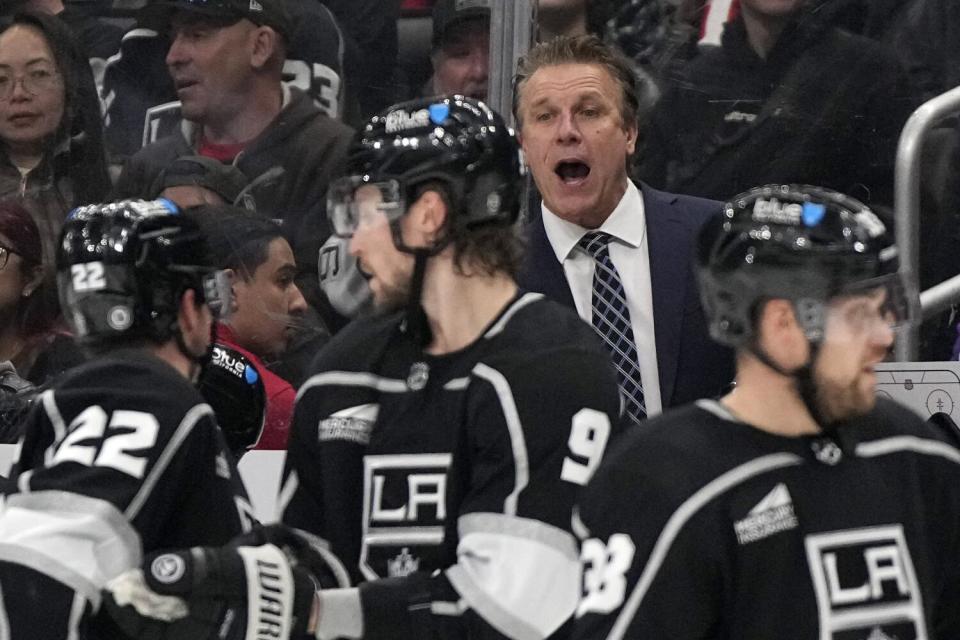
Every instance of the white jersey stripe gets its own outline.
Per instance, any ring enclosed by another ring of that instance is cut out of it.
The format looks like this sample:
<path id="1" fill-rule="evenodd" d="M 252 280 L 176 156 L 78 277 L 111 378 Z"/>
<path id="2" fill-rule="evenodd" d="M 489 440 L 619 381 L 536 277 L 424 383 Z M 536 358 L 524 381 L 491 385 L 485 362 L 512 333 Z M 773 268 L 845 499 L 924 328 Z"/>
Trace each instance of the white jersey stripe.
<path id="1" fill-rule="evenodd" d="M 514 460 L 515 480 L 514 488 L 504 501 L 504 513 L 508 515 L 516 515 L 519 495 L 529 482 L 529 473 L 528 456 L 523 432 L 518 412 L 512 391 L 508 381 L 500 372 L 483 363 L 478 363 L 473 370 L 474 374 L 490 382 L 496 392 L 501 404 L 501 409 L 509 432 Z"/>
<path id="2" fill-rule="evenodd" d="M 277 501 L 277 511 L 276 515 L 278 520 L 282 520 L 284 514 L 299 487 L 299 478 L 297 472 L 292 470 L 284 482 L 279 493 Z"/>
<path id="3" fill-rule="evenodd" d="M 211 407 L 206 403 L 195 405 L 185 415 L 141 485 L 139 490 L 125 510 L 124 514 L 131 522 L 137 516 L 155 486 L 184 441 L 189 435 L 196 424 L 202 417 L 214 415 Z"/>
<path id="4" fill-rule="evenodd" d="M 74 592 L 74 595 L 68 622 L 68 634 L 66 640 L 80 640 L 79 631 L 82 617 L 86 608 L 87 600 L 79 593 Z"/>
<path id="5" fill-rule="evenodd" d="M 11 635 L 9 622 L 6 611 L 6 607 L 3 595 L 2 585 L 0 585 L 0 640 L 11 640 Z"/>
<path id="6" fill-rule="evenodd" d="M 856 455 L 862 457 L 874 457 L 907 451 L 927 455 L 939 456 L 956 463 L 960 464 L 960 451 L 949 445 L 939 441 L 912 436 L 897 436 L 873 441 L 859 443 L 855 449 Z"/>
<path id="7" fill-rule="evenodd" d="M 656 542 L 638 581 L 621 611 L 606 640 L 621 640 L 639 608 L 647 592 L 664 562 L 673 543 L 685 525 L 700 509 L 723 493 L 753 477 L 777 469 L 800 464 L 804 461 L 799 456 L 788 453 L 779 453 L 756 458 L 721 475 L 700 489 L 684 502 L 671 516 Z"/>
<path id="8" fill-rule="evenodd" d="M 512 317 L 519 311 L 530 304 L 544 298 L 543 294 L 530 292 L 524 295 L 513 303 L 501 316 L 493 326 L 484 334 L 484 338 L 487 339 L 494 337 L 502 332 Z"/>
<path id="9" fill-rule="evenodd" d="M 45 391 L 41 395 L 41 399 L 43 407 L 54 430 L 54 442 L 45 453 L 44 460 L 45 464 L 49 465 L 52 459 L 55 450 L 67 435 L 67 429 L 65 423 L 55 401 L 53 389 Z"/>
<path id="10" fill-rule="evenodd" d="M 103 500 L 65 491 L 42 491 L 28 494 L 14 494 L 8 497 L 3 516 L 0 520 L 0 559 L 31 568 L 63 583 L 86 598 L 96 611 L 100 604 L 100 590 L 106 582 L 124 571 L 139 566 L 142 560 L 141 541 L 137 532 L 112 503 Z"/>
<path id="11" fill-rule="evenodd" d="M 447 569 L 446 576 L 463 600 L 486 621 L 506 636 L 520 640 L 541 640 L 551 635 L 573 614 L 578 600 L 580 567 L 574 538 L 570 533 L 536 520 L 493 513 L 471 513 L 458 519 L 458 528 L 461 534 L 457 550 L 457 564 Z"/>
<path id="12" fill-rule="evenodd" d="M 311 377 L 302 385 L 297 394 L 296 398 L 298 402 L 304 393 L 314 386 L 357 386 L 371 388 L 382 392 L 395 393 L 407 392 L 409 388 L 405 380 L 386 378 L 369 373 L 340 371 L 328 371 Z"/>

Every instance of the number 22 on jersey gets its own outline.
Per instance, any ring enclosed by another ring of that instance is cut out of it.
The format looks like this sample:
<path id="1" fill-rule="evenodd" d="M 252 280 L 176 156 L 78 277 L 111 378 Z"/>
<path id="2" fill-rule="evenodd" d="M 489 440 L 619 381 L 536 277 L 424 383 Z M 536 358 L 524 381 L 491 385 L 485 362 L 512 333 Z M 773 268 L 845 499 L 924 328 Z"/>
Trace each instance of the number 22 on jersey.
<path id="1" fill-rule="evenodd" d="M 147 463 L 144 450 L 152 448 L 156 442 L 159 430 L 159 424 L 155 416 L 149 413 L 129 410 L 118 410 L 109 415 L 99 406 L 94 405 L 81 412 L 68 426 L 66 435 L 60 443 L 54 443 L 48 453 L 47 466 L 71 461 L 87 466 L 110 467 L 140 480 L 144 475 Z"/>

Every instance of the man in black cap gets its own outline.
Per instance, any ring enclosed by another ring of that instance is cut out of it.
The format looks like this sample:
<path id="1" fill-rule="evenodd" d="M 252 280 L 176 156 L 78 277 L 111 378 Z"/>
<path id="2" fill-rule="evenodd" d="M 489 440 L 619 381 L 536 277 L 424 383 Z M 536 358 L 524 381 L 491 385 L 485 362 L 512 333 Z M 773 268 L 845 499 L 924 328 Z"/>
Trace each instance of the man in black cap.
<path id="1" fill-rule="evenodd" d="M 128 160 L 116 186 L 116 197 L 144 197 L 174 160 L 183 156 L 205 156 L 236 167 L 251 181 L 244 195 L 244 206 L 282 221 L 284 234 L 294 248 L 300 273 L 306 274 L 302 289 L 310 302 L 319 308 L 324 323 L 329 328 L 334 320 L 315 282 L 318 250 L 330 231 L 322 212 L 322 198 L 328 183 L 342 163 L 353 130 L 321 113 L 308 95 L 281 82 L 291 25 L 283 0 L 209 0 L 204 3 L 174 0 L 151 5 L 158 27 L 169 30 L 171 45 L 165 60 L 181 104 L 182 121 L 174 133 L 143 148 Z"/>
<path id="2" fill-rule="evenodd" d="M 433 68 L 433 74 L 424 91 L 424 95 L 458 94 L 485 100 L 488 92 L 489 55 L 490 0 L 438 0 L 433 9 L 433 32 L 431 60 Z"/>
<path id="3" fill-rule="evenodd" d="M 152 196 L 166 198 L 184 209 L 204 205 L 216 205 L 233 204 L 240 200 L 249 182 L 244 174 L 232 164 L 224 164 L 214 159 L 203 156 L 184 156 L 177 159 L 163 171 Z"/>

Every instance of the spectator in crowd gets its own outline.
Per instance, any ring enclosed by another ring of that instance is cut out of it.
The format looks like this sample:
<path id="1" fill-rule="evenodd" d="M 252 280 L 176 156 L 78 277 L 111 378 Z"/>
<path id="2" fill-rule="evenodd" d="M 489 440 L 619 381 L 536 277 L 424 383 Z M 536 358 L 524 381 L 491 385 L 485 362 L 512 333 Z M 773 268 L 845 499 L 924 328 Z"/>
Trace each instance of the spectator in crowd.
<path id="1" fill-rule="evenodd" d="M 614 14 L 614 10 L 618 3 L 614 0 L 538 0 L 538 11 L 539 41 L 545 41 L 560 35 L 570 36 L 590 34 L 602 36 L 604 32 L 606 23 Z"/>
<path id="2" fill-rule="evenodd" d="M 306 309 L 306 301 L 294 281 L 297 270 L 293 253 L 278 224 L 256 212 L 225 206 L 206 206 L 196 209 L 196 215 L 207 237 L 216 265 L 232 274 L 235 306 L 231 313 L 217 325 L 217 340 L 219 344 L 239 352 L 253 364 L 263 382 L 266 394 L 266 416 L 264 428 L 259 439 L 251 448 L 264 449 L 285 449 L 296 393 L 290 383 L 269 370 L 263 362 L 275 359 L 285 351 Z"/>
<path id="3" fill-rule="evenodd" d="M 90 14 L 88 10 L 72 2 L 65 3 L 64 0 L 15 0 L 7 5 L 15 9 L 23 9 L 55 15 L 69 27 L 81 50 L 90 61 L 95 77 L 100 78 L 107 59 L 118 51 L 123 32 L 119 26 L 99 20 Z"/>
<path id="4" fill-rule="evenodd" d="M 481 0 L 465 3 L 459 0 L 438 0 L 433 9 L 433 27 L 431 62 L 433 67 L 433 74 L 423 92 L 424 96 L 457 94 L 482 99 L 486 99 L 489 76 L 489 41 L 490 15 L 489 0 Z"/>
<path id="5" fill-rule="evenodd" d="M 236 165 L 249 179 L 243 205 L 271 218 L 282 220 L 284 234 L 294 249 L 300 271 L 298 283 L 315 309 L 295 347 L 299 354 L 285 374 L 296 381 L 316 345 L 340 322 L 320 292 L 316 277 L 319 246 L 329 235 L 329 226 L 323 214 L 323 196 L 330 178 L 339 170 L 353 132 L 349 127 L 322 114 L 306 94 L 281 82 L 290 23 L 283 0 L 263 0 L 255 4 L 240 0 L 212 0 L 202 5 L 184 0 L 175 0 L 157 17 L 161 23 L 169 20 L 172 42 L 166 61 L 180 98 L 183 121 L 171 135 L 141 149 L 127 161 L 116 187 L 118 197 L 141 197 L 147 194 L 165 169 L 179 156 L 200 155 Z"/>
<path id="6" fill-rule="evenodd" d="M 874 41 L 849 34 L 828 23 L 817 9 L 821 0 L 742 0 L 740 15 L 726 26 L 720 47 L 707 48 L 674 79 L 654 111 L 637 174 L 656 187 L 690 195 L 724 199 L 757 184 L 807 182 L 838 189 L 871 203 L 892 204 L 893 165 L 898 135 L 914 105 L 908 80 L 894 55 Z"/>
<path id="7" fill-rule="evenodd" d="M 169 24 L 163 11 L 158 12 L 149 4 L 135 26 L 124 35 L 119 53 L 110 59 L 105 71 L 103 90 L 108 150 L 114 163 L 118 165 L 143 146 L 180 131 L 181 115 L 176 89 L 164 60 L 170 48 Z M 321 112 L 332 118 L 341 118 L 345 99 L 343 75 L 344 41 L 333 14 L 317 0 L 284 0 L 291 30 L 284 37 L 286 57 L 283 63 L 283 82 L 306 93 Z"/>
<path id="8" fill-rule="evenodd" d="M 589 0 L 538 0 L 537 7 L 537 17 L 539 29 L 539 41 L 545 41 L 560 35 L 570 36 L 583 35 L 587 34 L 587 11 Z"/>
<path id="9" fill-rule="evenodd" d="M 902 25 L 889 40 L 903 59 L 911 78 L 921 89 L 925 98 L 931 98 L 960 85 L 960 3 L 949 0 L 913 0 L 905 9 L 902 18 Z"/>
<path id="10" fill-rule="evenodd" d="M 12 22 L 0 35 L 0 198 L 20 197 L 40 230 L 44 264 L 52 264 L 55 246 L 66 214 L 74 206 L 103 198 L 109 187 L 103 148 L 98 104 L 95 97 L 90 69 L 66 26 L 56 18 L 47 14 L 22 12 L 15 15 Z"/>
<path id="11" fill-rule="evenodd" d="M 142 149 L 126 163 L 115 190 L 119 197 L 144 196 L 162 172 L 178 157 L 197 154 L 237 165 L 254 184 L 248 192 L 258 211 L 298 228 L 302 216 L 320 200 L 350 141 L 351 129 L 321 114 L 305 93 L 281 84 L 286 49 L 285 36 L 290 30 L 289 19 L 282 0 L 249 3 L 238 0 L 216 0 L 202 5 L 179 0 L 170 4 L 171 45 L 166 61 L 180 100 L 183 119 L 179 131 Z"/>
<path id="12" fill-rule="evenodd" d="M 0 201 L 0 361 L 9 361 L 23 377 L 30 379 L 30 371 L 39 352 L 46 347 L 52 338 L 57 313 L 52 291 L 45 286 L 41 236 L 39 230 L 28 212 L 15 201 Z"/>
<path id="13" fill-rule="evenodd" d="M 216 205 L 235 204 L 240 200 L 249 182 L 243 172 L 233 165 L 222 163 L 212 158 L 197 155 L 193 156 L 182 156 L 174 160 L 160 175 L 159 183 L 149 197 L 162 197 L 172 201 L 184 209 L 205 205 Z"/>
<path id="14" fill-rule="evenodd" d="M 635 148 L 638 131 L 636 81 L 628 62 L 594 36 L 560 37 L 535 47 L 520 62 L 515 83 L 514 110 L 524 154 L 542 198 L 542 213 L 531 222 L 526 262 L 520 281 L 525 288 L 546 294 L 578 310 L 580 317 L 592 324 L 611 347 L 629 415 L 637 420 L 672 406 L 720 393 L 732 379 L 732 354 L 710 340 L 696 290 L 690 257 L 698 226 L 720 208 L 719 203 L 660 192 L 628 179 L 627 164 Z M 610 322 L 611 314 L 623 318 L 616 326 Z"/>

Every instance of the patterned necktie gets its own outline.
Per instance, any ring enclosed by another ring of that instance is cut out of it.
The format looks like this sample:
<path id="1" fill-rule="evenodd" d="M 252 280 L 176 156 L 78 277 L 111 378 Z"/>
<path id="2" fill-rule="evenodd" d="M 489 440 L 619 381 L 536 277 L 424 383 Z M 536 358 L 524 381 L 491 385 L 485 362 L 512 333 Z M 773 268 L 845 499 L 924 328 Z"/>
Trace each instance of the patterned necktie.
<path id="1" fill-rule="evenodd" d="M 619 388 L 627 413 L 633 421 L 638 422 L 646 417 L 645 403 L 636 345 L 623 285 L 619 275 L 609 255 L 608 245 L 612 237 L 604 232 L 592 231 L 583 236 L 578 245 L 595 259 L 592 293 L 592 325 L 605 342 L 612 355 L 612 361 L 616 368 Z"/>

